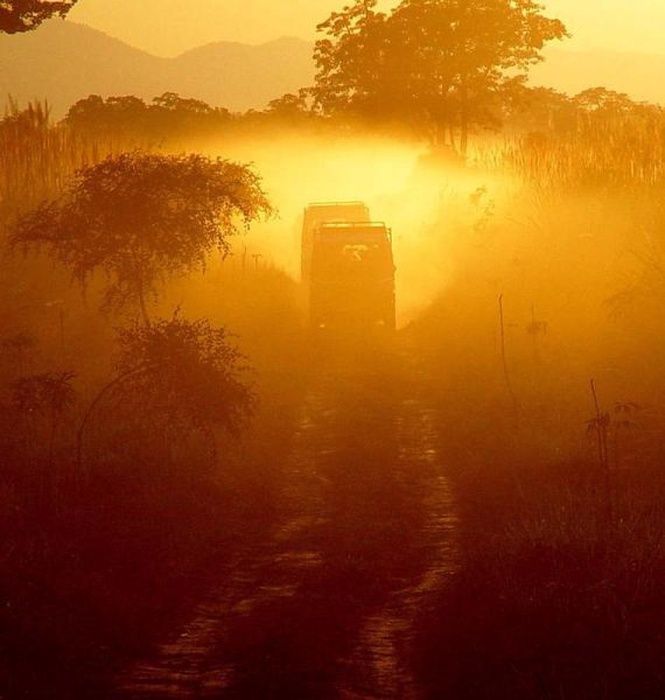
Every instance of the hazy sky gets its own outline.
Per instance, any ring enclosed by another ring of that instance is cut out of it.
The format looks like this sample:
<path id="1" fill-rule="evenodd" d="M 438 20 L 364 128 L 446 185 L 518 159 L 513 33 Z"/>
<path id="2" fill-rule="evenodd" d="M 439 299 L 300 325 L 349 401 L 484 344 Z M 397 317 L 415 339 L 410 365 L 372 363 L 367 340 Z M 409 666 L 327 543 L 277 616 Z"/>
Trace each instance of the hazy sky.
<path id="1" fill-rule="evenodd" d="M 310 39 L 315 37 L 314 27 L 332 11 L 348 4 L 349 0 L 174 0 L 80 0 L 69 16 L 72 20 L 87 24 L 132 45 L 158 55 L 174 55 L 195 46 L 216 41 L 235 41 L 254 44 L 285 36 L 295 36 Z M 665 0 L 543 0 L 548 15 L 563 20 L 574 37 L 565 43 L 569 49 L 606 48 L 627 51 L 665 53 Z M 391 6 L 390 0 L 383 0 L 384 6 Z"/>

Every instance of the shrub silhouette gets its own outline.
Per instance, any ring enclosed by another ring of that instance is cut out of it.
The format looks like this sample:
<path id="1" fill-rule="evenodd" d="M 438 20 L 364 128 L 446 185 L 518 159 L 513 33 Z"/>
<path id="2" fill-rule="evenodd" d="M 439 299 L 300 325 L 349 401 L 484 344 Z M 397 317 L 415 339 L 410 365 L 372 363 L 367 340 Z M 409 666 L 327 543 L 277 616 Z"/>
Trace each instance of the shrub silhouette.
<path id="1" fill-rule="evenodd" d="M 78 434 L 78 462 L 81 467 L 84 432 L 96 406 L 111 392 L 119 392 L 124 408 L 144 421 L 146 425 L 162 434 L 169 445 L 193 432 L 203 435 L 209 442 L 211 450 L 215 454 L 215 427 L 236 435 L 251 414 L 256 399 L 247 381 L 241 378 L 247 371 L 241 353 L 230 343 L 225 329 L 212 327 L 207 319 L 189 321 L 175 315 L 171 320 L 158 320 L 148 327 L 139 323 L 120 330 L 116 377 L 99 392 L 83 418 Z"/>

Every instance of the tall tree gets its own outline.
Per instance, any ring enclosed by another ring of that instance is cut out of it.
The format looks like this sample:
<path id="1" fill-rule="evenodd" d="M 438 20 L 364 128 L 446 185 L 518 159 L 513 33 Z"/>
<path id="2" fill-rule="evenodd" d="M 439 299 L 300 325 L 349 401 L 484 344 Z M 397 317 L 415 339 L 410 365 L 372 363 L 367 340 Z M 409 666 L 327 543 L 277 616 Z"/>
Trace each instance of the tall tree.
<path id="1" fill-rule="evenodd" d="M 314 94 L 323 111 L 328 114 L 340 113 L 371 113 L 376 106 L 373 101 L 378 98 L 384 109 L 391 95 L 387 87 L 389 75 L 390 42 L 388 38 L 387 16 L 374 10 L 377 0 L 356 0 L 355 4 L 347 6 L 340 12 L 333 12 L 328 19 L 316 28 L 326 36 L 316 42 L 314 55 L 317 70 Z"/>
<path id="2" fill-rule="evenodd" d="M 152 103 L 156 108 L 169 111 L 196 114 L 210 114 L 214 113 L 214 109 L 204 101 L 192 98 L 184 98 L 174 92 L 165 92 L 160 96 L 153 98 Z"/>
<path id="3" fill-rule="evenodd" d="M 80 172 L 68 191 L 58 199 L 45 202 L 18 221 L 11 237 L 13 246 L 33 247 L 45 246 L 52 255 L 69 269 L 83 285 L 96 270 L 106 272 L 108 279 L 106 302 L 114 307 L 131 301 L 140 308 L 144 321 L 148 326 L 147 298 L 157 293 L 157 285 L 165 275 L 182 273 L 205 264 L 206 256 L 216 249 L 224 255 L 229 251 L 229 238 L 254 220 L 271 212 L 271 206 L 261 187 L 258 176 L 245 166 L 219 159 L 211 160 L 198 154 L 170 156 L 132 152 L 109 158 Z"/>
<path id="4" fill-rule="evenodd" d="M 465 152 L 470 128 L 474 125 L 488 125 L 495 117 L 496 105 L 511 88 L 524 82 L 529 66 L 543 58 L 540 52 L 546 42 L 566 36 L 564 24 L 541 14 L 542 6 L 533 0 L 403 0 L 388 14 L 376 11 L 377 0 L 357 0 L 354 4 L 332 15 L 317 28 L 326 36 L 317 42 L 314 54 L 317 66 L 316 93 L 322 109 L 328 113 L 351 111 L 375 118 L 390 117 L 415 122 L 420 128 L 429 130 L 435 143 L 455 142 L 455 133 L 459 134 L 459 150 Z"/>
<path id="5" fill-rule="evenodd" d="M 0 33 L 6 33 L 11 34 L 29 31 L 36 28 L 45 20 L 55 15 L 63 17 L 71 10 L 78 0 L 0 0 Z"/>

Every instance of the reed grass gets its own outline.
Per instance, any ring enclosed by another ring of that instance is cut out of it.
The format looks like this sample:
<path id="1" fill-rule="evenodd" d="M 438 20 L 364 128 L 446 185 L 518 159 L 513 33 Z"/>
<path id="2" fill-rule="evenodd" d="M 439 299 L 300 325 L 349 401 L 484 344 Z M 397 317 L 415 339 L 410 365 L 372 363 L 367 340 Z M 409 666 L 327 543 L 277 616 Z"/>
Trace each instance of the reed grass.
<path id="1" fill-rule="evenodd" d="M 65 123 L 52 123 L 50 106 L 47 101 L 38 101 L 21 108 L 13 101 L 4 118 L 0 120 L 0 225 L 7 222 L 20 213 L 30 209 L 43 200 L 54 197 L 61 193 L 74 174 L 80 169 L 96 164 L 106 157 L 132 147 L 125 140 L 108 135 L 91 135 L 73 130 Z"/>
<path id="2" fill-rule="evenodd" d="M 637 105 L 634 113 L 592 113 L 578 112 L 573 128 L 566 131 L 546 130 L 497 139 L 492 143 L 481 143 L 475 147 L 471 155 L 471 162 L 479 169 L 511 175 L 524 183 L 535 183 L 547 187 L 563 187 L 568 189 L 593 186 L 627 186 L 662 185 L 665 181 L 665 115 L 660 108 L 640 109 Z"/>

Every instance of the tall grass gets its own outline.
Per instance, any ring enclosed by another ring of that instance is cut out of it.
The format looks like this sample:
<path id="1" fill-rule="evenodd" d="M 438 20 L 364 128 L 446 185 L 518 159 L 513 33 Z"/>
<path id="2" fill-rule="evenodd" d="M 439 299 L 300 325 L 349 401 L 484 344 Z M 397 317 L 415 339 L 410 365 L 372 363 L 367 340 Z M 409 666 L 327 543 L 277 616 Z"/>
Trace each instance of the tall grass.
<path id="1" fill-rule="evenodd" d="M 441 399 L 442 424 L 456 429 L 443 431 L 461 516 L 464 549 L 460 568 L 441 595 L 438 613 L 423 621 L 420 648 L 428 697 L 475 698 L 594 699 L 665 697 L 665 546 L 662 535 L 665 522 L 665 427 L 660 417 L 665 402 L 663 353 L 665 291 L 661 252 L 665 238 L 665 120 L 658 109 L 645 114 L 584 114 L 567 133 L 545 131 L 481 146 L 474 155 L 475 173 L 504 173 L 511 182 L 510 192 L 478 238 L 477 249 L 458 263 L 466 275 L 445 292 L 418 329 L 428 341 L 445 348 L 446 369 L 433 362 L 429 368 Z M 506 351 L 519 406 L 519 421 L 507 420 L 509 401 L 501 387 L 499 329 L 490 325 L 498 293 L 503 293 L 509 316 Z M 606 461 L 600 466 L 593 421 L 599 416 L 588 390 L 589 379 L 602 374 L 600 408 L 609 417 Z M 536 357 L 528 332 L 529 307 L 534 302 L 549 324 Z M 454 324 L 457 318 L 476 319 L 474 356 L 464 352 Z M 620 316 L 609 302 L 612 293 L 633 287 L 636 278 L 644 287 L 642 296 L 625 294 Z M 466 376 L 463 387 L 450 377 Z"/>
<path id="2" fill-rule="evenodd" d="M 515 136 L 476 147 L 473 153 L 473 161 L 479 168 L 511 175 L 524 182 L 537 183 L 542 187 L 565 188 L 625 186 L 633 188 L 661 184 L 665 181 L 665 114 L 658 108 L 647 109 L 636 105 L 634 113 L 627 113 L 599 110 L 595 112 L 578 111 L 572 128 L 566 131 L 543 130 Z"/>
<path id="3" fill-rule="evenodd" d="M 0 121 L 0 224 L 21 212 L 29 209 L 41 201 L 60 194 L 76 171 L 97 163 L 107 156 L 128 149 L 132 144 L 112 136 L 92 135 L 74 131 L 64 123 L 54 124 L 51 119 L 49 104 L 45 101 L 29 103 L 24 109 L 12 102 L 7 114 Z"/>

